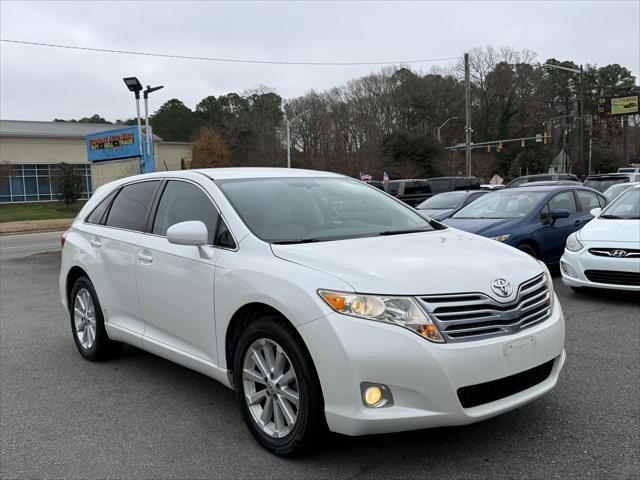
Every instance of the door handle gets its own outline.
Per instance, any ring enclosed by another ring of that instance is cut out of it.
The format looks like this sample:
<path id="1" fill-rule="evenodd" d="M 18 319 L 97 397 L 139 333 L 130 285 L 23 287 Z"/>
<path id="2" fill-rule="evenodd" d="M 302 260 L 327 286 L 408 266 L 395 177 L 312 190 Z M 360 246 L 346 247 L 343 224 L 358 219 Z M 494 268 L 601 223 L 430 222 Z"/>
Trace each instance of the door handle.
<path id="1" fill-rule="evenodd" d="M 97 249 L 101 247 L 101 243 L 100 241 L 96 239 L 92 239 L 91 241 L 90 239 L 90 244 L 93 248 Z"/>
<path id="2" fill-rule="evenodd" d="M 144 264 L 152 263 L 153 259 L 154 258 L 150 255 L 149 255 L 142 253 L 138 253 L 137 256 L 141 263 L 146 263 Z"/>

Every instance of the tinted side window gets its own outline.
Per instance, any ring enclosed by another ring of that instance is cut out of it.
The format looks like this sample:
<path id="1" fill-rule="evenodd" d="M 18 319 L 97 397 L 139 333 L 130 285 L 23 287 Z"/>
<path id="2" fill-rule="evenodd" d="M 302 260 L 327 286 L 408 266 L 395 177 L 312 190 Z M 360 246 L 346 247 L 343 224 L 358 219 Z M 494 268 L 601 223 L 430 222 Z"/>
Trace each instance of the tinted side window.
<path id="1" fill-rule="evenodd" d="M 528 181 L 549 181 L 553 180 L 552 176 L 550 175 L 546 175 L 548 176 L 541 175 L 541 176 L 528 179 Z"/>
<path id="2" fill-rule="evenodd" d="M 542 209 L 540 212 L 540 221 L 544 223 L 550 220 L 550 217 L 549 204 L 546 204 Z"/>
<path id="3" fill-rule="evenodd" d="M 387 187 L 387 193 L 389 193 L 391 195 L 397 195 L 399 191 L 399 182 L 390 182 Z"/>
<path id="4" fill-rule="evenodd" d="M 574 195 L 572 191 L 566 191 L 568 192 L 563 192 L 556 195 L 551 199 L 549 203 L 549 207 L 551 210 L 560 209 L 565 209 L 572 213 L 577 213 L 577 208 Z"/>
<path id="5" fill-rule="evenodd" d="M 152 233 L 165 236 L 168 228 L 177 223 L 188 221 L 200 221 L 204 223 L 209 233 L 209 244 L 214 244 L 214 236 L 219 222 L 219 214 L 208 196 L 198 187 L 190 183 L 179 181 L 170 181 L 165 188 L 159 203 L 153 225 Z"/>
<path id="6" fill-rule="evenodd" d="M 469 180 L 465 179 L 455 179 L 455 190 L 467 190 L 470 185 L 470 184 Z"/>
<path id="7" fill-rule="evenodd" d="M 581 191 L 576 191 L 578 199 L 580 206 L 580 211 L 584 212 L 585 211 L 589 211 L 594 208 L 599 208 L 600 204 L 598 198 L 598 197 L 595 193 L 586 191 Z"/>
<path id="8" fill-rule="evenodd" d="M 236 245 L 234 240 L 225 222 L 221 218 L 220 220 L 218 230 L 215 241 L 215 245 L 222 247 L 231 249 L 235 249 Z"/>
<path id="9" fill-rule="evenodd" d="M 143 231 L 146 224 L 148 208 L 161 181 L 147 181 L 133 184 L 123 187 L 114 200 L 108 214 L 106 225 L 130 230 Z"/>
<path id="10" fill-rule="evenodd" d="M 598 197 L 599 205 L 602 209 L 603 208 L 607 205 L 607 201 L 606 198 L 599 196 Z"/>
<path id="11" fill-rule="evenodd" d="M 111 193 L 104 199 L 97 206 L 86 219 L 86 223 L 100 224 L 112 200 L 118 192 L 117 188 L 116 190 Z"/>
<path id="12" fill-rule="evenodd" d="M 431 190 L 434 193 L 438 193 L 452 190 L 451 185 L 452 181 L 451 183 L 449 179 L 440 179 L 436 180 L 430 180 Z"/>
<path id="13" fill-rule="evenodd" d="M 415 181 L 413 182 L 406 182 L 404 192 L 405 195 L 418 194 L 430 193 L 431 191 L 429 184 L 426 182 Z"/>

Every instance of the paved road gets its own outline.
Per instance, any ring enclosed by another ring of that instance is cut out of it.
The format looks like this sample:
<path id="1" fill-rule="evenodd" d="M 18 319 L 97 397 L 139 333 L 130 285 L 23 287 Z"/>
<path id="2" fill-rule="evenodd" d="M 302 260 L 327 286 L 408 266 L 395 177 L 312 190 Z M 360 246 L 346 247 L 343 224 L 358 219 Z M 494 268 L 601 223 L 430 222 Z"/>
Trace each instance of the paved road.
<path id="1" fill-rule="evenodd" d="M 0 260 L 6 259 L 23 257 L 38 253 L 56 251 L 60 251 L 60 237 L 63 232 L 47 232 L 43 233 L 0 236 Z"/>
<path id="2" fill-rule="evenodd" d="M 86 363 L 76 352 L 66 316 L 58 302 L 56 281 L 59 264 L 58 255 L 43 255 L 0 262 L 1 277 L 0 370 L 0 478 L 13 478 L 287 478 L 369 479 L 374 478 L 533 478 L 538 479 L 635 478 L 640 470 L 639 433 L 640 297 L 613 293 L 578 295 L 555 281 L 567 318 L 567 362 L 557 388 L 546 397 L 511 413 L 474 425 L 359 438 L 330 435 L 311 457 L 293 460 L 279 459 L 265 452 L 253 440 L 243 424 L 232 392 L 206 377 L 128 346 L 119 357 L 104 363 Z"/>

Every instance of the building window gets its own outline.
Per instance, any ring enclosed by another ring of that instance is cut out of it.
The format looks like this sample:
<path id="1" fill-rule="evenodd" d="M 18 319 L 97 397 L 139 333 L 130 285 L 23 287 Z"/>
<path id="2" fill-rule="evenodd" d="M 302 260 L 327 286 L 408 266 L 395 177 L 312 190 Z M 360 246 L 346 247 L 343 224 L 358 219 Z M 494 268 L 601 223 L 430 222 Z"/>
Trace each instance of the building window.
<path id="1" fill-rule="evenodd" d="M 0 178 L 0 203 L 45 201 L 60 200 L 59 190 L 54 176 L 59 164 L 12 164 L 8 170 L 9 177 Z M 91 196 L 91 164 L 86 164 L 73 165 L 75 171 L 83 177 L 83 190 L 79 199 L 86 200 Z"/>

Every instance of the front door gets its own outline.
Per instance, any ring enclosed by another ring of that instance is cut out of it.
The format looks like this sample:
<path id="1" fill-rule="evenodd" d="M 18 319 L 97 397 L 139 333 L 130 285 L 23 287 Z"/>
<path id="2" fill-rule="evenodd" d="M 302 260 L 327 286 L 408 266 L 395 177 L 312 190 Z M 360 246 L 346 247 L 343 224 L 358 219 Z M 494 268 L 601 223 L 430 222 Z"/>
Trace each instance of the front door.
<path id="1" fill-rule="evenodd" d="M 548 263 L 553 263 L 558 262 L 563 253 L 567 237 L 581 226 L 581 216 L 577 211 L 577 207 L 575 197 L 573 191 L 568 190 L 557 194 L 548 202 L 548 209 L 543 210 L 547 216 L 544 226 L 540 233 L 542 240 L 541 244 L 543 247 L 543 258 Z M 561 218 L 554 220 L 549 217 L 552 211 L 558 209 L 568 210 L 571 215 L 567 218 Z"/>
<path id="2" fill-rule="evenodd" d="M 180 180 L 171 180 L 166 183 L 153 220 L 151 232 L 143 235 L 139 241 L 136 259 L 136 273 L 139 295 L 146 326 L 144 337 L 145 344 L 149 342 L 161 347 L 174 349 L 217 365 L 217 354 L 214 315 L 214 275 L 215 261 L 220 253 L 220 249 L 208 248 L 213 258 L 208 258 L 198 247 L 170 244 L 166 237 L 167 228 L 177 223 L 192 220 L 203 221 L 209 232 L 209 243 L 213 246 L 213 239 L 220 216 L 212 201 L 202 188 L 194 183 Z"/>

